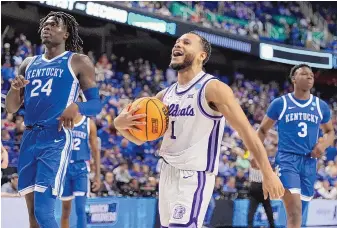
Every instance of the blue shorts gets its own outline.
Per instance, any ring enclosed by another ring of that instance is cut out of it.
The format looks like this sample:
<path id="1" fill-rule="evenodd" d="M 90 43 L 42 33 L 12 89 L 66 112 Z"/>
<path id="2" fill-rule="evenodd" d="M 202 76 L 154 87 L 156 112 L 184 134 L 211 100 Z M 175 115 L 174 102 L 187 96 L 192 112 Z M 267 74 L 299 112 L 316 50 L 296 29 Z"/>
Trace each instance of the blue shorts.
<path id="1" fill-rule="evenodd" d="M 62 196 L 64 178 L 72 151 L 72 135 L 71 131 L 64 129 L 58 131 L 57 126 L 35 126 L 31 129 L 26 129 L 23 134 L 18 163 L 18 175 L 19 173 L 18 186 L 19 194 L 22 196 L 33 191 L 44 192 L 48 187 L 52 187 L 52 194 L 56 196 Z"/>
<path id="2" fill-rule="evenodd" d="M 316 159 L 307 156 L 290 153 L 286 153 L 278 152 L 276 156 L 275 162 L 276 168 L 275 168 L 279 176 L 281 181 L 286 189 L 288 189 L 291 193 L 296 194 L 294 193 L 300 194 L 302 200 L 306 201 L 310 201 L 314 194 L 314 185 L 316 178 Z"/>
<path id="3" fill-rule="evenodd" d="M 89 183 L 88 176 L 89 168 L 88 170 L 89 163 L 88 165 L 86 161 L 78 161 L 72 162 L 72 160 L 69 164 L 65 179 L 63 195 L 62 194 L 61 200 L 68 201 L 66 200 L 71 200 L 76 196 L 85 196 L 89 191 Z"/>

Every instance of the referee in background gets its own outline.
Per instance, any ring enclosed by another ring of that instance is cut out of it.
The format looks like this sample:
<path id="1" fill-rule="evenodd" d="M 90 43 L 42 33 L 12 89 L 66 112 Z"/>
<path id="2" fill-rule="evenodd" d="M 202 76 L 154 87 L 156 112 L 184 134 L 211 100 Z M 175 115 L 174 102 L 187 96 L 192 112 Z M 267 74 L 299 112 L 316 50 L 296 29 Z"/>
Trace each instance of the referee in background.
<path id="1" fill-rule="evenodd" d="M 260 170 L 258 170 L 258 167 L 256 162 L 254 158 L 251 161 L 251 166 L 249 170 L 249 174 L 250 188 L 249 190 L 250 194 L 249 201 L 248 222 L 248 227 L 251 228 L 253 227 L 254 217 L 256 210 L 261 202 L 265 210 L 269 223 L 269 227 L 273 228 L 275 227 L 274 222 L 273 213 L 271 203 L 269 196 L 266 200 L 264 198 L 262 184 L 262 174 Z"/>

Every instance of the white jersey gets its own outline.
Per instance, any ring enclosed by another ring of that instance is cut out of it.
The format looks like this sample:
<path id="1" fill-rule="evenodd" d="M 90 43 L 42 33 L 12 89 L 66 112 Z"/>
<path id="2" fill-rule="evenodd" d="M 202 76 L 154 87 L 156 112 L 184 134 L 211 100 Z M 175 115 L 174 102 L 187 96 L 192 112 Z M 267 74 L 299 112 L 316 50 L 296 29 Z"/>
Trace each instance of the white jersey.
<path id="1" fill-rule="evenodd" d="M 163 97 L 163 103 L 169 107 L 169 126 L 164 136 L 161 148 L 159 153 L 164 159 L 167 162 L 174 167 L 184 170 L 206 171 L 218 174 L 218 168 L 220 148 L 224 130 L 225 120 L 222 114 L 211 109 L 208 104 L 205 97 L 205 89 L 208 82 L 212 80 L 217 80 L 214 76 L 201 72 L 188 84 L 187 88 L 179 89 L 178 83 L 171 85 L 166 91 Z"/>

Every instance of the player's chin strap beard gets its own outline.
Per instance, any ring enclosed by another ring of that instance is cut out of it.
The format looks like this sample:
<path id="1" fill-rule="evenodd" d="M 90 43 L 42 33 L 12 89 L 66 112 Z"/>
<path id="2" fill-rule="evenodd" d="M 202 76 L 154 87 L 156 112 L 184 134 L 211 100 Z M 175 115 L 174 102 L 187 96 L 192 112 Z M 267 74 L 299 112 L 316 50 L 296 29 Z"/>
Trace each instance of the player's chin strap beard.
<path id="1" fill-rule="evenodd" d="M 185 58 L 184 62 L 181 64 L 172 64 L 171 62 L 170 67 L 174 70 L 179 71 L 191 66 L 193 62 L 193 59 L 191 59 Z"/>

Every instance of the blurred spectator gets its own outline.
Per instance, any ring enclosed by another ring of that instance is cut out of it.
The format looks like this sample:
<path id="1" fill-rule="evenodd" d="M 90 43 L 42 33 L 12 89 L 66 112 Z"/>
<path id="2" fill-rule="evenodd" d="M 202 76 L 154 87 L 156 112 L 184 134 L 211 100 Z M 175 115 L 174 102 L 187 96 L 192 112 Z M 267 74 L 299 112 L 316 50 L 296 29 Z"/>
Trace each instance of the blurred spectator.
<path id="1" fill-rule="evenodd" d="M 224 185 L 223 190 L 225 192 L 229 193 L 233 193 L 237 192 L 237 190 L 235 186 L 236 186 L 236 178 L 234 177 L 229 177 L 229 178 L 226 184 Z"/>
<path id="2" fill-rule="evenodd" d="M 114 196 L 118 195 L 119 191 L 117 186 L 116 185 L 114 178 L 114 174 L 111 172 L 107 172 L 105 175 L 104 181 L 103 181 L 101 190 L 100 191 L 103 196 L 106 195 L 110 196 Z"/>
<path id="3" fill-rule="evenodd" d="M 2 185 L 1 190 L 1 196 L 4 197 L 18 197 L 18 174 L 15 173 L 10 176 L 10 182 L 8 182 Z"/>
<path id="4" fill-rule="evenodd" d="M 333 200 L 337 199 L 337 180 L 334 184 L 334 187 L 331 187 L 329 182 L 328 180 L 324 180 L 323 182 L 318 184 L 317 188 L 317 198 L 319 198 Z"/>
<path id="5" fill-rule="evenodd" d="M 126 162 L 122 162 L 118 167 L 113 170 L 113 174 L 115 175 L 115 178 L 117 182 L 117 185 L 120 185 L 124 183 L 129 183 L 129 182 L 132 178 L 130 174 L 129 173 L 128 168 L 128 164 Z"/>

